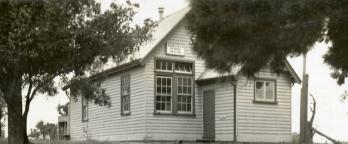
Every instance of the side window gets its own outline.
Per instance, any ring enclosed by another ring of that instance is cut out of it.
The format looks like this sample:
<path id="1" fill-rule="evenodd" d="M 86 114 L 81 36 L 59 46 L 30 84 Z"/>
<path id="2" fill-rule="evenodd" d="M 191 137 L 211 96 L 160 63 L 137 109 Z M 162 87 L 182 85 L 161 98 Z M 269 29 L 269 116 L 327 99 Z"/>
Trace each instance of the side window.
<path id="1" fill-rule="evenodd" d="M 83 95 L 82 97 L 82 121 L 87 121 L 88 119 L 88 101 Z"/>
<path id="2" fill-rule="evenodd" d="M 276 81 L 270 80 L 255 80 L 255 98 L 254 96 L 255 100 L 256 101 L 271 102 L 275 102 L 276 100 Z"/>
<path id="3" fill-rule="evenodd" d="M 121 76 L 121 115 L 126 115 L 130 114 L 130 75 L 128 74 L 129 75 L 125 75 Z"/>

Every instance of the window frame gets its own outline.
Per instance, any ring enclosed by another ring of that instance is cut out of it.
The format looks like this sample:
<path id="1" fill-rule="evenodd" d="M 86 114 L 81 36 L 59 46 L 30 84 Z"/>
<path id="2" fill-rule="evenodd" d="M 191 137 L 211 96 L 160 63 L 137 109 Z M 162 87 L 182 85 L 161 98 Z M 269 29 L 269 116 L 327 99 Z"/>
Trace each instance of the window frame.
<path id="1" fill-rule="evenodd" d="M 121 112 L 121 116 L 126 116 L 131 114 L 131 75 L 129 74 L 123 74 L 125 75 L 121 75 L 120 80 L 120 103 L 121 109 L 120 107 Z M 129 90 L 128 95 L 124 95 L 123 91 L 124 85 L 123 80 L 124 78 L 128 78 L 128 86 Z M 128 97 L 128 109 L 130 110 L 126 111 L 124 109 L 124 98 L 127 97 Z"/>
<path id="2" fill-rule="evenodd" d="M 89 103 L 87 99 L 83 96 L 81 96 L 81 112 L 82 122 L 85 122 L 89 120 L 89 113 L 88 115 L 89 107 L 88 109 L 89 105 L 88 103 Z M 84 105 L 86 109 L 85 110 L 84 112 Z M 85 106 L 84 104 L 85 102 Z M 84 113 L 85 111 L 85 115 Z"/>
<path id="3" fill-rule="evenodd" d="M 173 106 L 174 108 L 173 103 L 173 83 L 174 85 L 173 81 L 173 77 L 169 76 L 171 75 L 166 75 L 160 74 L 162 75 L 156 75 L 155 78 L 155 97 L 154 101 L 155 107 L 155 111 L 158 113 L 164 113 L 169 114 L 173 112 Z M 162 110 L 157 110 L 156 107 L 157 102 L 156 104 L 157 98 L 156 100 L 157 96 L 157 77 L 170 78 L 171 80 L 171 95 L 170 93 L 171 100 L 171 104 L 170 111 Z"/>
<path id="4" fill-rule="evenodd" d="M 169 59 L 159 58 L 154 58 L 154 115 L 169 115 L 188 116 L 195 116 L 195 65 L 194 61 L 184 60 Z M 156 108 L 156 95 L 157 89 L 156 85 L 157 81 L 157 76 L 167 76 L 172 78 L 172 108 L 170 113 L 166 112 L 166 113 L 159 111 Z M 178 103 L 178 99 L 177 88 L 178 88 L 177 83 L 177 77 L 191 77 L 192 79 L 192 93 L 191 108 L 191 112 L 179 112 L 177 107 Z M 188 63 L 192 64 L 192 73 L 189 73 L 175 72 L 175 62 L 184 63 Z M 172 64 L 172 71 L 168 71 L 158 70 L 156 69 L 156 65 L 158 61 L 170 61 Z"/>
<path id="5" fill-rule="evenodd" d="M 274 78 L 255 78 L 254 83 L 254 96 L 253 103 L 257 103 L 270 104 L 275 104 L 279 103 L 277 101 L 277 80 Z M 266 88 L 265 83 L 268 82 L 273 82 L 274 84 L 273 89 L 274 87 L 273 91 L 273 94 L 274 96 L 272 100 L 270 99 L 266 99 L 266 95 L 264 95 L 264 99 L 260 99 L 256 98 L 256 83 L 258 82 L 263 82 L 263 86 L 265 91 L 264 90 L 264 94 L 266 94 Z"/>
<path id="6" fill-rule="evenodd" d="M 189 111 L 179 111 L 178 108 L 176 110 L 178 114 L 192 114 L 193 112 L 193 104 L 194 88 L 194 78 L 190 76 L 187 76 L 179 75 L 175 77 L 177 82 L 176 88 L 178 88 L 178 78 L 190 78 L 191 80 L 191 110 Z M 178 89 L 176 89 L 176 94 L 177 98 L 178 99 L 179 95 L 180 95 L 178 91 Z M 179 100 L 177 100 L 176 103 L 177 107 L 178 107 L 178 103 L 179 105 L 178 101 Z M 183 95 L 185 94 L 180 94 Z M 184 95 L 187 96 L 189 95 Z M 183 84 L 182 86 L 184 86 Z"/>

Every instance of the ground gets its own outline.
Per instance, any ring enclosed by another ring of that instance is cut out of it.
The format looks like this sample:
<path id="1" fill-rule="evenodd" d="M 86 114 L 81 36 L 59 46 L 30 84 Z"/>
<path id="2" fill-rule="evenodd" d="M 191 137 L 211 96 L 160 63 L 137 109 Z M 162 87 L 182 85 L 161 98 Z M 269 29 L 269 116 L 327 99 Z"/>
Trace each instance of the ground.
<path id="1" fill-rule="evenodd" d="M 38 140 L 34 141 L 30 141 L 33 142 L 35 144 L 113 144 L 110 142 L 101 142 L 91 141 L 77 142 L 61 141 L 55 141 L 41 140 Z M 2 139 L 0 139 L 0 144 L 7 144 L 7 141 Z"/>

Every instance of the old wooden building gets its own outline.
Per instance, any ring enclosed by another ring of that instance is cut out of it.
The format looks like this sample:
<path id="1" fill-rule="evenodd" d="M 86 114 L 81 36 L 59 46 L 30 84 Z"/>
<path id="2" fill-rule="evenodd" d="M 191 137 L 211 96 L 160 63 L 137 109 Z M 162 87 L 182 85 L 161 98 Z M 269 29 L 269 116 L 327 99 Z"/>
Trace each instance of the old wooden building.
<path id="1" fill-rule="evenodd" d="M 105 88 L 107 93 L 111 97 L 112 107 L 101 107 L 87 101 L 80 96 L 77 101 L 71 102 L 70 129 L 70 136 L 72 140 L 84 140 L 88 139 L 127 142 L 151 142 L 190 141 L 265 142 L 291 142 L 291 88 L 294 83 L 301 83 L 299 78 L 287 61 L 283 73 L 276 74 L 267 66 L 252 77 L 247 77 L 240 72 L 240 67 L 231 67 L 231 73 L 222 74 L 205 67 L 204 60 L 200 59 L 191 47 L 191 35 L 186 28 L 185 15 L 191 8 L 185 8 L 162 19 L 154 31 L 152 40 L 144 45 L 139 51 L 139 55 L 136 59 L 103 72 L 107 77 L 99 78 L 94 76 L 100 83 L 101 88 Z"/>

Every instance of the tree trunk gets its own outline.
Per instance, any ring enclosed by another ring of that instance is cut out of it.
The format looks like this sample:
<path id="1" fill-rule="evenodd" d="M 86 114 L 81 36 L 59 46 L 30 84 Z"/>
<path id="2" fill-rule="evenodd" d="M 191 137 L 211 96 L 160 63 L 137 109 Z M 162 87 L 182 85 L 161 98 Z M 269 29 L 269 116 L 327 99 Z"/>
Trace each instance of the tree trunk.
<path id="1" fill-rule="evenodd" d="M 0 139 L 2 136 L 2 124 L 1 120 L 3 116 L 2 115 L 2 108 L 3 108 L 1 104 L 0 105 Z M 1 98 L 1 94 L 0 96 Z"/>
<path id="2" fill-rule="evenodd" d="M 24 141 L 26 144 L 30 144 L 31 143 L 28 138 L 27 129 L 27 118 L 29 110 L 30 102 L 30 100 L 28 103 L 28 98 L 26 101 L 25 110 L 22 117 L 22 122 L 24 130 L 23 131 Z"/>
<path id="3" fill-rule="evenodd" d="M 8 144 L 27 144 L 25 140 L 24 131 L 26 131 L 25 125 L 22 123 L 24 123 L 26 119 L 23 119 L 22 114 L 23 107 L 22 104 L 22 79 L 21 75 L 13 75 L 8 81 L 8 83 L 3 90 L 4 97 L 7 104 L 8 112 Z"/>
<path id="4" fill-rule="evenodd" d="M 13 100 L 11 100 L 15 103 L 8 103 L 8 144 L 25 144 L 24 139 L 23 130 L 24 130 L 23 126 L 22 117 L 22 107 L 21 98 L 17 97 L 18 98 L 13 98 Z"/>

